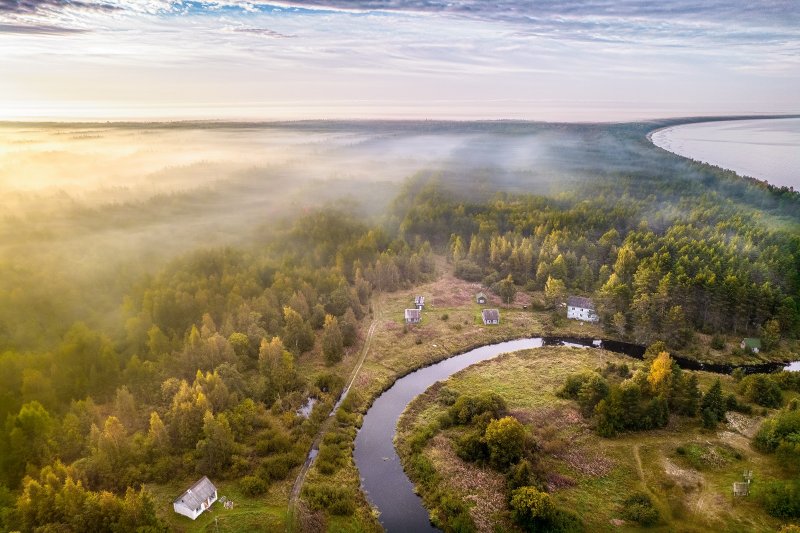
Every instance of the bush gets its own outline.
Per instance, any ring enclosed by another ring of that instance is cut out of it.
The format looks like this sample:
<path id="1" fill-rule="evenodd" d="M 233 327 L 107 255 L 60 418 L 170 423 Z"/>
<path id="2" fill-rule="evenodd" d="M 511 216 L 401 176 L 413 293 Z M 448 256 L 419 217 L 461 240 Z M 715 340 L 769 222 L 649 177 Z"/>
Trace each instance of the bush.
<path id="1" fill-rule="evenodd" d="M 734 394 L 729 394 L 726 398 L 726 407 L 728 411 L 733 411 L 741 413 L 750 415 L 753 411 L 752 407 L 748 404 L 744 403 L 740 403 Z"/>
<path id="2" fill-rule="evenodd" d="M 542 527 L 549 523 L 555 512 L 555 507 L 549 495 L 533 487 L 523 487 L 512 491 L 511 503 L 512 515 L 515 521 L 527 529 L 533 529 L 538 527 Z"/>
<path id="3" fill-rule="evenodd" d="M 764 407 L 779 407 L 782 402 L 782 398 L 781 387 L 767 375 L 761 374 L 753 374 L 742 379 L 739 385 L 739 392 L 749 401 Z"/>
<path id="4" fill-rule="evenodd" d="M 466 281 L 470 281 L 474 282 L 479 281 L 483 278 L 483 272 L 480 266 L 473 262 L 468 260 L 460 260 L 455 264 L 454 273 L 455 276 Z"/>
<path id="5" fill-rule="evenodd" d="M 321 392 L 330 393 L 337 392 L 343 388 L 344 384 L 344 379 L 337 375 L 332 373 L 324 373 L 315 378 L 314 384 Z"/>
<path id="6" fill-rule="evenodd" d="M 800 518 L 800 479 L 786 482 L 776 482 L 770 483 L 764 487 L 759 492 L 759 499 L 767 512 L 771 515 L 780 518 Z"/>
<path id="7" fill-rule="evenodd" d="M 623 503 L 622 516 L 627 520 L 636 522 L 643 526 L 649 526 L 654 525 L 660 521 L 660 515 L 658 510 L 654 507 L 651 498 L 645 493 L 641 492 L 637 492 L 628 497 Z"/>
<path id="8" fill-rule="evenodd" d="M 447 313 L 445 313 L 440 316 L 440 320 L 445 321 L 447 321 L 449 318 L 449 314 Z"/>
<path id="9" fill-rule="evenodd" d="M 303 463 L 304 458 L 302 454 L 294 450 L 293 451 L 278 454 L 268 457 L 264 460 L 259 468 L 259 475 L 264 478 L 270 481 L 275 481 L 285 479 L 293 468 Z"/>
<path id="10" fill-rule="evenodd" d="M 725 347 L 725 341 L 724 337 L 718 334 L 714 334 L 711 339 L 711 344 L 710 342 L 711 348 L 717 350 L 723 350 Z"/>
<path id="11" fill-rule="evenodd" d="M 487 427 L 484 437 L 489 454 L 489 458 L 492 465 L 497 468 L 503 470 L 520 460 L 524 450 L 526 434 L 524 426 L 517 420 L 510 416 L 497 420 L 492 420 Z"/>
<path id="12" fill-rule="evenodd" d="M 448 411 L 453 424 L 464 425 L 472 423 L 474 419 L 484 414 L 488 414 L 493 418 L 501 418 L 506 412 L 506 404 L 502 397 L 493 393 L 484 393 L 477 396 L 460 396 L 450 408 Z"/>
<path id="13" fill-rule="evenodd" d="M 463 460 L 473 462 L 482 461 L 488 458 L 489 454 L 486 444 L 482 437 L 482 433 L 478 430 L 473 430 L 458 438 L 455 444 L 455 450 L 458 456 Z"/>
<path id="14" fill-rule="evenodd" d="M 354 495 L 345 487 L 325 483 L 327 484 L 308 484 L 304 490 L 303 494 L 312 510 L 325 510 L 334 515 L 344 516 L 352 514 L 355 510 Z"/>
<path id="15" fill-rule="evenodd" d="M 260 477 L 250 475 L 240 478 L 239 483 L 242 492 L 246 495 L 253 497 L 261 495 L 267 491 L 269 484 Z"/>

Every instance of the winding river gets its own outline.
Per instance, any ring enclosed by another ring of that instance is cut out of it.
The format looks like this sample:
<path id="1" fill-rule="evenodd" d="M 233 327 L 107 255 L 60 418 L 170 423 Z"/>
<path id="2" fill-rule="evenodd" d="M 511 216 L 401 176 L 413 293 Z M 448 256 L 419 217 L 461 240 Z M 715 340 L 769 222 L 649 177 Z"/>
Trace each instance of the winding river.
<path id="1" fill-rule="evenodd" d="M 371 504 L 380 512 L 379 521 L 388 532 L 439 532 L 430 522 L 428 513 L 403 469 L 393 441 L 398 421 L 406 406 L 417 396 L 434 384 L 476 363 L 494 358 L 502 354 L 541 347 L 545 345 L 598 346 L 608 350 L 640 358 L 644 352 L 643 347 L 626 343 L 607 341 L 600 342 L 589 339 L 555 339 L 538 337 L 509 341 L 480 347 L 420 369 L 397 380 L 392 386 L 376 399 L 364 417 L 362 426 L 355 439 L 354 459 L 360 473 L 362 488 Z M 749 372 L 779 369 L 784 365 L 753 365 L 742 367 Z M 727 365 L 713 368 L 709 365 L 701 369 L 728 374 L 734 367 Z M 800 361 L 787 366 L 786 370 L 800 370 Z M 683 358 L 676 358 L 680 366 L 696 366 L 695 361 L 690 365 L 684 365 Z"/>

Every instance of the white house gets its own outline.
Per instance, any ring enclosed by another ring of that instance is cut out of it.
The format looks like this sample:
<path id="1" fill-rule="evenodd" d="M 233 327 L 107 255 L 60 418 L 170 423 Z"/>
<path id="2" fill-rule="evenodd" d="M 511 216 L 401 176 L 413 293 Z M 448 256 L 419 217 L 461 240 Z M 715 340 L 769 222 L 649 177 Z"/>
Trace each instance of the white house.
<path id="1" fill-rule="evenodd" d="M 405 322 L 408 324 L 417 324 L 421 322 L 421 311 L 418 309 L 405 309 Z"/>
<path id="2" fill-rule="evenodd" d="M 217 489 L 205 475 L 189 489 L 173 502 L 174 511 L 179 514 L 186 516 L 194 520 L 214 503 L 217 499 Z"/>
<path id="3" fill-rule="evenodd" d="M 567 317 L 570 319 L 575 319 L 590 322 L 598 322 L 599 318 L 596 313 L 596 309 L 594 304 L 590 298 L 574 296 L 570 296 L 567 300 Z"/>
<path id="4" fill-rule="evenodd" d="M 499 311 L 496 309 L 484 309 L 482 312 L 482 317 L 484 325 L 495 325 L 499 324 Z"/>
<path id="5" fill-rule="evenodd" d="M 415 299 L 415 307 L 421 311 L 424 307 L 424 303 L 425 299 L 424 296 L 416 296 Z"/>
<path id="6" fill-rule="evenodd" d="M 487 299 L 486 295 L 482 292 L 480 292 L 476 295 L 476 299 L 477 303 L 483 305 L 487 303 Z"/>

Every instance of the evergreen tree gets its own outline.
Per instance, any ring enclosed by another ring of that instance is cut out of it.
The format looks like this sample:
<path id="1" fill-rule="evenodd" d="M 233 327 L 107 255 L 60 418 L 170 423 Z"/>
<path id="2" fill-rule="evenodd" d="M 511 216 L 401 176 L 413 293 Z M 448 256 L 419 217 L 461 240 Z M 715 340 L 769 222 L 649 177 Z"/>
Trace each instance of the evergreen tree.
<path id="1" fill-rule="evenodd" d="M 709 427 L 713 427 L 718 422 L 725 421 L 726 404 L 722 394 L 721 383 L 718 378 L 703 397 L 700 406 L 703 417 L 704 426 Z M 714 425 L 711 426 L 712 420 Z"/>

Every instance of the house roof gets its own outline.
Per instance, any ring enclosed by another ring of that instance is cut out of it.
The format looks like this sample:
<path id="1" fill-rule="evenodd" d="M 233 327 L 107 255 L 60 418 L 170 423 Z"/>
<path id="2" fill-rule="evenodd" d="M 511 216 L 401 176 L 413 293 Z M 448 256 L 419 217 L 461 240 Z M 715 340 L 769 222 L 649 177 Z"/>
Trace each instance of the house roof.
<path id="1" fill-rule="evenodd" d="M 416 296 L 415 299 L 415 304 L 423 304 L 425 299 L 424 296 Z"/>
<path id="2" fill-rule="evenodd" d="M 496 309 L 483 309 L 482 314 L 484 321 L 499 321 L 499 311 Z"/>
<path id="3" fill-rule="evenodd" d="M 176 499 L 174 503 L 182 503 L 192 510 L 200 508 L 202 503 L 210 498 L 213 498 L 216 488 L 205 475 L 200 480 L 195 483 L 192 487 Z"/>
<path id="4" fill-rule="evenodd" d="M 761 342 L 759 338 L 745 338 L 744 337 L 743 342 L 746 348 L 753 349 L 758 348 L 760 351 L 761 347 Z"/>
<path id="5" fill-rule="evenodd" d="M 576 307 L 588 309 L 595 309 L 594 303 L 590 298 L 577 296 L 570 296 L 567 300 L 567 305 L 570 307 Z"/>
<path id="6" fill-rule="evenodd" d="M 406 320 L 411 319 L 419 319 L 421 316 L 421 311 L 418 309 L 405 309 L 405 318 Z"/>
<path id="7" fill-rule="evenodd" d="M 484 298 L 485 300 L 486 296 L 485 293 L 481 292 L 479 292 L 478 294 L 477 292 L 476 298 Z"/>

